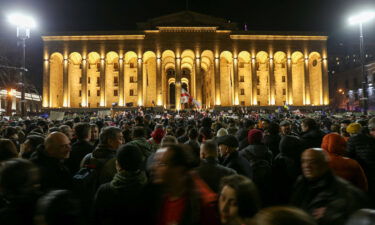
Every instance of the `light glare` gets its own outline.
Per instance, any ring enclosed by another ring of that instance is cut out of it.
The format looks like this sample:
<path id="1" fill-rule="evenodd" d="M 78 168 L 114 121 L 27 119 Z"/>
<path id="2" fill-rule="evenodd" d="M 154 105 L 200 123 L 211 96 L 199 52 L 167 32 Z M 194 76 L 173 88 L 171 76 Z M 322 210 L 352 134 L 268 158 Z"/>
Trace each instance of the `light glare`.
<path id="1" fill-rule="evenodd" d="M 375 12 L 371 12 L 367 11 L 368 12 L 363 12 L 354 16 L 353 16 L 349 18 L 349 22 L 351 25 L 356 24 L 364 23 L 371 20 L 375 18 Z"/>
<path id="2" fill-rule="evenodd" d="M 34 19 L 32 17 L 18 13 L 13 13 L 15 14 L 10 14 L 8 17 L 8 21 L 12 24 L 18 26 L 16 27 L 29 28 L 34 28 L 36 27 L 36 23 Z"/>

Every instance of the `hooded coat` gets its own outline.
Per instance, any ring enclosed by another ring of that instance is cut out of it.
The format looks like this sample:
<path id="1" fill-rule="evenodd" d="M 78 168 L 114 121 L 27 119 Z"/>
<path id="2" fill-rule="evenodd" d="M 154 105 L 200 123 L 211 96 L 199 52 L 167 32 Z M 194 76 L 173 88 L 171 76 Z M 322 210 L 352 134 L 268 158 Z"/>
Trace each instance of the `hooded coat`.
<path id="1" fill-rule="evenodd" d="M 326 151 L 329 157 L 329 165 L 330 167 L 336 175 L 350 182 L 357 187 L 366 192 L 368 188 L 367 179 L 362 168 L 357 161 L 343 156 L 346 154 L 346 142 L 344 138 L 337 134 L 332 133 L 325 136 L 323 139 L 321 147 Z"/>
<path id="2" fill-rule="evenodd" d="M 301 173 L 301 168 L 300 163 L 301 161 L 300 156 L 302 152 L 302 142 L 298 137 L 290 135 L 282 137 L 279 145 L 279 149 L 280 153 L 276 156 L 273 162 L 272 169 L 273 180 L 272 178 L 273 185 L 274 203 L 277 204 L 287 204 L 289 200 L 292 193 L 293 185 Z"/>

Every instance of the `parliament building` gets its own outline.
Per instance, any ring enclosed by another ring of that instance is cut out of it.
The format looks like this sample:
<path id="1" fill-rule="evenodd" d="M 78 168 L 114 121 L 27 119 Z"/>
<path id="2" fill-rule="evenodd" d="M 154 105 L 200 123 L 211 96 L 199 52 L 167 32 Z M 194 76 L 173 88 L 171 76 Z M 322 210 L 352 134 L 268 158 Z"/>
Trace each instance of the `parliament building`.
<path id="1" fill-rule="evenodd" d="M 281 106 L 286 104 L 296 106 L 323 106 L 329 104 L 327 49 L 327 36 L 302 33 L 255 32 L 241 29 L 235 24 L 222 19 L 189 11 L 184 11 L 152 19 L 144 23 L 137 24 L 138 29 L 134 31 L 109 32 L 101 32 L 81 34 L 57 35 L 51 34 L 42 37 L 44 42 L 43 107 L 51 109 L 56 108 L 98 108 L 147 106 L 181 109 L 180 98 L 182 89 L 184 89 L 205 108 L 233 106 Z"/>

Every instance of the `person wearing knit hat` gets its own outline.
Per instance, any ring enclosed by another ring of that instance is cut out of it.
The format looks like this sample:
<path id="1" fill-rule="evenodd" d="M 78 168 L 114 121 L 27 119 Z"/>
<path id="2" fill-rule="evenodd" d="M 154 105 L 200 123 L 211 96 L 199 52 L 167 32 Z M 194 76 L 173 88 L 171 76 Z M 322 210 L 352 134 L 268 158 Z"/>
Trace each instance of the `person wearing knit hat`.
<path id="1" fill-rule="evenodd" d="M 362 128 L 361 124 L 357 123 L 352 123 L 348 125 L 346 129 L 346 131 L 351 135 L 349 136 L 353 136 L 359 134 L 361 132 Z"/>
<path id="2" fill-rule="evenodd" d="M 240 155 L 238 149 L 239 145 L 238 141 L 235 136 L 231 135 L 226 135 L 216 139 L 216 143 L 217 143 L 219 149 L 219 153 L 221 158 L 220 161 L 223 166 L 233 169 L 239 174 L 251 178 L 252 176 L 251 168 L 249 163 L 245 158 Z"/>

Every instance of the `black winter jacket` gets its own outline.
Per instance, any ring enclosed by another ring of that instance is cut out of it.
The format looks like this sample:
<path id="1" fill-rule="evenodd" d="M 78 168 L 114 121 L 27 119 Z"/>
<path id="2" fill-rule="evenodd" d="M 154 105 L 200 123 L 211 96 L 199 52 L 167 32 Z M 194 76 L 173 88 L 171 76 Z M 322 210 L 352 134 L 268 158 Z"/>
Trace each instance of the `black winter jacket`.
<path id="1" fill-rule="evenodd" d="M 224 158 L 221 164 L 226 167 L 230 168 L 236 171 L 238 174 L 246 176 L 246 177 L 251 178 L 252 176 L 252 171 L 250 165 L 250 164 L 244 157 L 240 155 L 238 151 L 234 151 L 236 152 L 233 152 L 229 155 Z"/>

